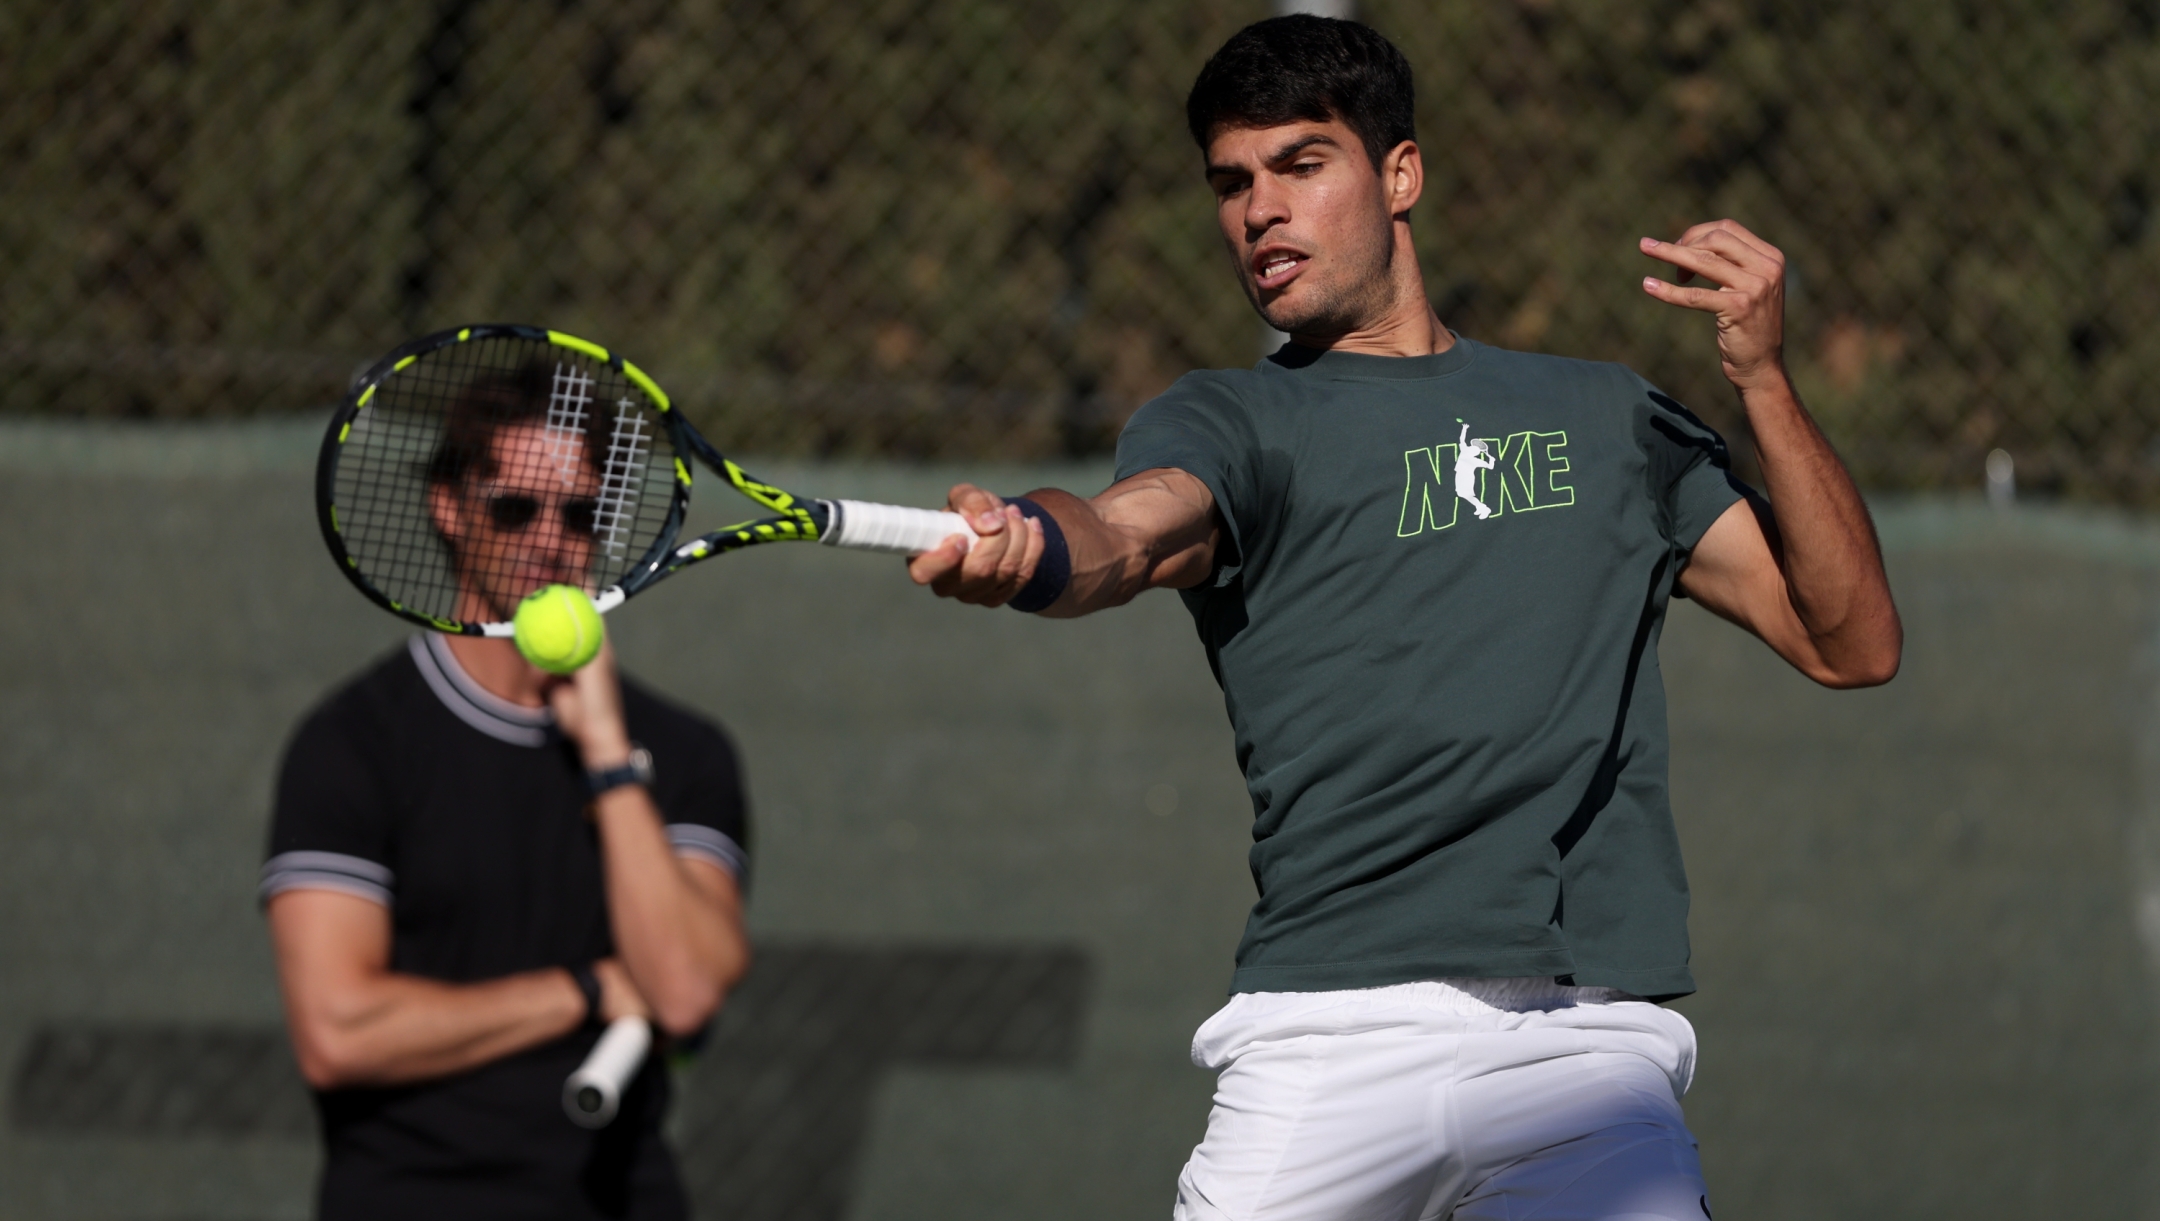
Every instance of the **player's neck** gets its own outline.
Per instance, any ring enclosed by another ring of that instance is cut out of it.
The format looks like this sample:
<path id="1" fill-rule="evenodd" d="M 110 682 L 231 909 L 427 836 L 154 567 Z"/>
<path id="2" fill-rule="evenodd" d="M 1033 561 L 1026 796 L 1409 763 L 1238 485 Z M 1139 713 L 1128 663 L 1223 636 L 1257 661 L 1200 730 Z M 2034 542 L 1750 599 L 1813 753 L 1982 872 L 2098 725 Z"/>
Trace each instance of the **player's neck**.
<path id="1" fill-rule="evenodd" d="M 1453 347 L 1457 341 L 1428 303 L 1418 300 L 1416 312 L 1405 316 L 1393 312 L 1381 322 L 1338 336 L 1316 338 L 1293 333 L 1292 340 L 1302 346 L 1324 350 L 1394 357 L 1438 355 Z"/>
<path id="2" fill-rule="evenodd" d="M 1339 335 L 1311 335 L 1293 332 L 1291 338 L 1298 345 L 1323 350 L 1396 357 L 1437 355 L 1450 349 L 1457 342 L 1428 300 L 1407 225 L 1398 227 L 1392 302 L 1386 311 L 1366 324 Z"/>
<path id="3" fill-rule="evenodd" d="M 548 676 L 525 660 L 510 638 L 447 635 L 444 641 L 464 672 L 484 689 L 501 698 L 524 707 L 542 707 L 547 705 L 546 691 Z"/>

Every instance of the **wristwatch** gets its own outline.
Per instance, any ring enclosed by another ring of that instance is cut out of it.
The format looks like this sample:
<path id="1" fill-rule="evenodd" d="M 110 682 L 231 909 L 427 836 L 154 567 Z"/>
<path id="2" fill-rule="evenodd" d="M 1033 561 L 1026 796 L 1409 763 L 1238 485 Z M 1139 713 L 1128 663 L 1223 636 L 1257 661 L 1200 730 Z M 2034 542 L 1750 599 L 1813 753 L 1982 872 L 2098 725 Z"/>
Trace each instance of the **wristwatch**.
<path id="1" fill-rule="evenodd" d="M 607 770 L 588 770 L 585 775 L 588 791 L 594 798 L 625 784 L 638 784 L 650 788 L 655 777 L 651 753 L 641 745 L 632 742 L 632 750 L 627 763 Z"/>

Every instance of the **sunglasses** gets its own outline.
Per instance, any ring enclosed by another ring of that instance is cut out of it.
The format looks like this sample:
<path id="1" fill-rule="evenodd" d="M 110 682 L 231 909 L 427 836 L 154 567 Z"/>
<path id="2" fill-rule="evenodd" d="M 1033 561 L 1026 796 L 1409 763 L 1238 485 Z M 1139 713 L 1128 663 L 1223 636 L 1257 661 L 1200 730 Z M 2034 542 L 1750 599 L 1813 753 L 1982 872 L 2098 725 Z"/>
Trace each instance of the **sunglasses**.
<path id="1" fill-rule="evenodd" d="M 505 493 L 489 497 L 486 502 L 490 522 L 498 531 L 517 532 L 529 527 L 538 520 L 546 503 L 534 496 L 518 493 Z M 589 538 L 596 532 L 597 499 L 588 497 L 572 497 L 556 502 L 564 530 L 571 535 Z"/>

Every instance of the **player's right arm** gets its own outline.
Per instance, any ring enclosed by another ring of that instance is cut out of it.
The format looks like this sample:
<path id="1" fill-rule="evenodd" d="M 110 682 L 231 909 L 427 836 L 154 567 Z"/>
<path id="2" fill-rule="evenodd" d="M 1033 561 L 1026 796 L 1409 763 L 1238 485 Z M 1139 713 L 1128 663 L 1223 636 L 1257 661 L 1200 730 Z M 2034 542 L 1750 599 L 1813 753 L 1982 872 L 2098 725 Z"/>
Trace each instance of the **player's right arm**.
<path id="1" fill-rule="evenodd" d="M 333 890 L 300 888 L 281 892 L 268 901 L 268 915 L 289 1027 L 303 1077 L 317 1089 L 401 1084 L 467 1070 L 570 1033 L 584 1022 L 586 1001 L 570 972 L 554 967 L 471 984 L 452 984 L 389 970 L 392 929 L 390 910 L 371 900 Z M 646 1006 L 620 964 L 610 958 L 594 965 L 601 985 L 601 1017 L 648 1016 Z"/>
<path id="2" fill-rule="evenodd" d="M 1086 499 L 1058 489 L 1041 489 L 1025 494 L 1057 521 L 1068 552 L 1071 576 L 1061 595 L 1040 613 L 1049 617 L 1070 618 L 1121 605 L 1150 588 L 1191 588 L 1211 574 L 1224 529 L 1213 495 L 1201 480 L 1182 470 L 1164 467 L 1141 471 Z M 1004 605 L 1033 580 L 1046 545 L 1042 526 L 982 488 L 962 483 L 951 490 L 948 507 L 968 518 L 978 535 L 971 549 L 953 541 L 909 560 L 910 577 L 944 597 L 986 606 Z"/>

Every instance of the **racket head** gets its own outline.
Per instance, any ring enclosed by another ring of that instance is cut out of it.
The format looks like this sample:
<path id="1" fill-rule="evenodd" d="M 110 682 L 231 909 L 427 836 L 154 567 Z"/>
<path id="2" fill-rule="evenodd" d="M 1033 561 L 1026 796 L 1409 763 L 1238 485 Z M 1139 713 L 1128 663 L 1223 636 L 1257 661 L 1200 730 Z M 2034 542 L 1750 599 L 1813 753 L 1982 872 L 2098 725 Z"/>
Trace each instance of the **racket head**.
<path id="1" fill-rule="evenodd" d="M 340 570 L 372 601 L 409 621 L 442 632 L 507 637 L 518 600 L 545 584 L 574 584 L 594 593 L 636 584 L 662 569 L 684 518 L 691 482 L 684 425 L 663 391 L 644 372 L 597 344 L 542 328 L 498 323 L 445 330 L 404 344 L 361 374 L 331 421 L 317 463 L 317 509 L 323 536 Z"/>

